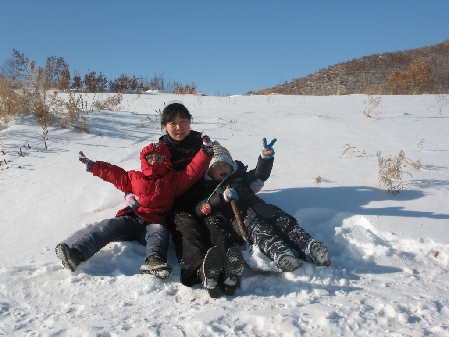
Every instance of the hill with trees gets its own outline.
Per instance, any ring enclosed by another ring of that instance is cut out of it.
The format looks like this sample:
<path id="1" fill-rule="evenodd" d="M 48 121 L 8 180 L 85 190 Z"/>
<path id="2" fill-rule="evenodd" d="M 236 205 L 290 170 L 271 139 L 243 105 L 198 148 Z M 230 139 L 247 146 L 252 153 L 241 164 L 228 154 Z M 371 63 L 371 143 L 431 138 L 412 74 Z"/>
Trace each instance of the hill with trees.
<path id="1" fill-rule="evenodd" d="M 442 43 L 420 48 L 403 51 L 389 52 L 367 56 L 334 65 L 302 78 L 296 78 L 273 87 L 247 93 L 263 95 L 269 94 L 306 95 L 365 94 L 415 94 L 449 92 L 449 39 Z"/>

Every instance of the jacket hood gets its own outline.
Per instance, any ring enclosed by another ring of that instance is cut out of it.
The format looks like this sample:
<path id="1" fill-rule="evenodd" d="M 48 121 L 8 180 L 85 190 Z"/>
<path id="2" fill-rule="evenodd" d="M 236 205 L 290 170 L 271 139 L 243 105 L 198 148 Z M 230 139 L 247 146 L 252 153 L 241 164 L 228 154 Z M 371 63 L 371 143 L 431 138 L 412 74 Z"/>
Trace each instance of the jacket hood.
<path id="1" fill-rule="evenodd" d="M 141 170 L 145 176 L 151 177 L 152 176 L 162 176 L 168 171 L 172 169 L 171 160 L 171 154 L 167 147 L 166 142 L 161 142 L 157 143 L 151 143 L 147 146 L 143 148 L 140 154 Z M 146 160 L 145 156 L 151 152 L 155 152 L 159 153 L 163 155 L 165 159 L 163 164 L 159 164 L 151 165 Z"/>

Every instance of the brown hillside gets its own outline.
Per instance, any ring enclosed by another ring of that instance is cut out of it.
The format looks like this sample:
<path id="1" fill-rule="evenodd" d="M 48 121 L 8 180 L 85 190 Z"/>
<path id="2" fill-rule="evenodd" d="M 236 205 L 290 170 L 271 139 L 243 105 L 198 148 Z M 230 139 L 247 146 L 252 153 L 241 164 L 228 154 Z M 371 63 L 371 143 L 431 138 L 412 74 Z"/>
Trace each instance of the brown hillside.
<path id="1" fill-rule="evenodd" d="M 291 82 L 286 82 L 271 88 L 263 89 L 256 92 L 250 92 L 250 94 L 262 94 L 262 95 L 274 93 L 281 94 L 304 95 L 324 95 L 347 94 L 363 93 L 384 94 L 389 94 L 386 83 L 388 77 L 393 71 L 398 70 L 404 72 L 409 68 L 414 60 L 425 60 L 430 67 L 431 71 L 431 75 L 435 83 L 429 93 L 435 93 L 442 90 L 446 92 L 449 90 L 449 39 L 442 43 L 416 49 L 394 52 L 389 52 L 367 56 L 330 66 L 326 69 L 322 69 L 315 73 L 302 78 L 293 79 Z"/>

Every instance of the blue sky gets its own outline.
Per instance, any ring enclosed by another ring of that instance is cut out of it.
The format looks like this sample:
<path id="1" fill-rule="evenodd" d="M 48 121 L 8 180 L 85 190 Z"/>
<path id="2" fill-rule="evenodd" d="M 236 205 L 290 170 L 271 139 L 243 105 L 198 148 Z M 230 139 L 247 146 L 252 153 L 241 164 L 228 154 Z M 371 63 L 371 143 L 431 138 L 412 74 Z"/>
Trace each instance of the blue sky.
<path id="1" fill-rule="evenodd" d="M 90 0 L 65 1 L 61 0 L 0 0 L 0 65 L 12 56 L 13 48 L 17 49 L 39 65 L 44 65 L 48 56 L 64 57 L 72 72 L 77 71 L 83 75 L 89 71 L 101 72 L 109 79 L 115 79 L 122 74 L 147 76 L 162 75 L 168 80 L 175 80 L 184 84 L 195 82 L 198 89 L 210 95 L 236 94 L 265 88 L 308 75 L 334 64 L 373 54 L 418 48 L 442 42 L 449 38 L 449 0 L 360 0 L 260 1 L 247 0 L 210 1 Z"/>

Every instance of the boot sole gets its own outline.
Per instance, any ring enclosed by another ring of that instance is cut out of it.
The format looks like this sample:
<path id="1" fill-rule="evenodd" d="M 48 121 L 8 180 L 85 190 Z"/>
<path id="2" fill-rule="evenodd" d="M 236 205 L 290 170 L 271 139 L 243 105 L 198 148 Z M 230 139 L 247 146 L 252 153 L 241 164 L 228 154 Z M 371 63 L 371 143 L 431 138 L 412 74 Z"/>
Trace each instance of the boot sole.
<path id="1" fill-rule="evenodd" d="M 327 256 L 327 259 L 323 261 L 319 261 L 321 260 L 323 255 L 328 255 L 328 251 L 326 246 L 322 243 L 318 241 L 314 240 L 312 241 L 314 245 L 317 245 L 317 248 L 316 248 L 311 251 L 309 251 L 310 258 L 312 262 L 318 266 L 330 266 L 331 262 L 329 258 Z"/>
<path id="2" fill-rule="evenodd" d="M 166 279 L 170 277 L 172 273 L 173 269 L 171 265 L 167 263 L 165 263 L 155 267 L 151 267 L 147 265 L 142 265 L 140 268 L 140 273 L 143 274 L 148 274 L 153 275 L 161 279 Z"/>
<path id="3" fill-rule="evenodd" d="M 224 266 L 224 259 L 222 253 L 218 247 L 212 247 L 207 252 L 203 262 L 203 272 L 206 280 L 204 286 L 207 290 L 211 298 L 215 298 L 219 296 L 220 291 L 218 285 L 218 279 L 221 272 Z M 209 281 L 213 281 L 216 286 L 206 285 Z"/>
<path id="4" fill-rule="evenodd" d="M 58 244 L 55 249 L 56 254 L 58 258 L 62 261 L 64 268 L 68 269 L 74 272 L 77 267 L 69 257 L 68 246 L 67 246 L 63 244 Z"/>
<path id="5" fill-rule="evenodd" d="M 228 278 L 232 281 L 236 282 L 243 272 L 244 268 L 244 261 L 243 256 L 240 250 L 236 247 L 232 247 L 227 250 L 226 257 L 224 267 L 225 271 L 226 279 Z"/>

